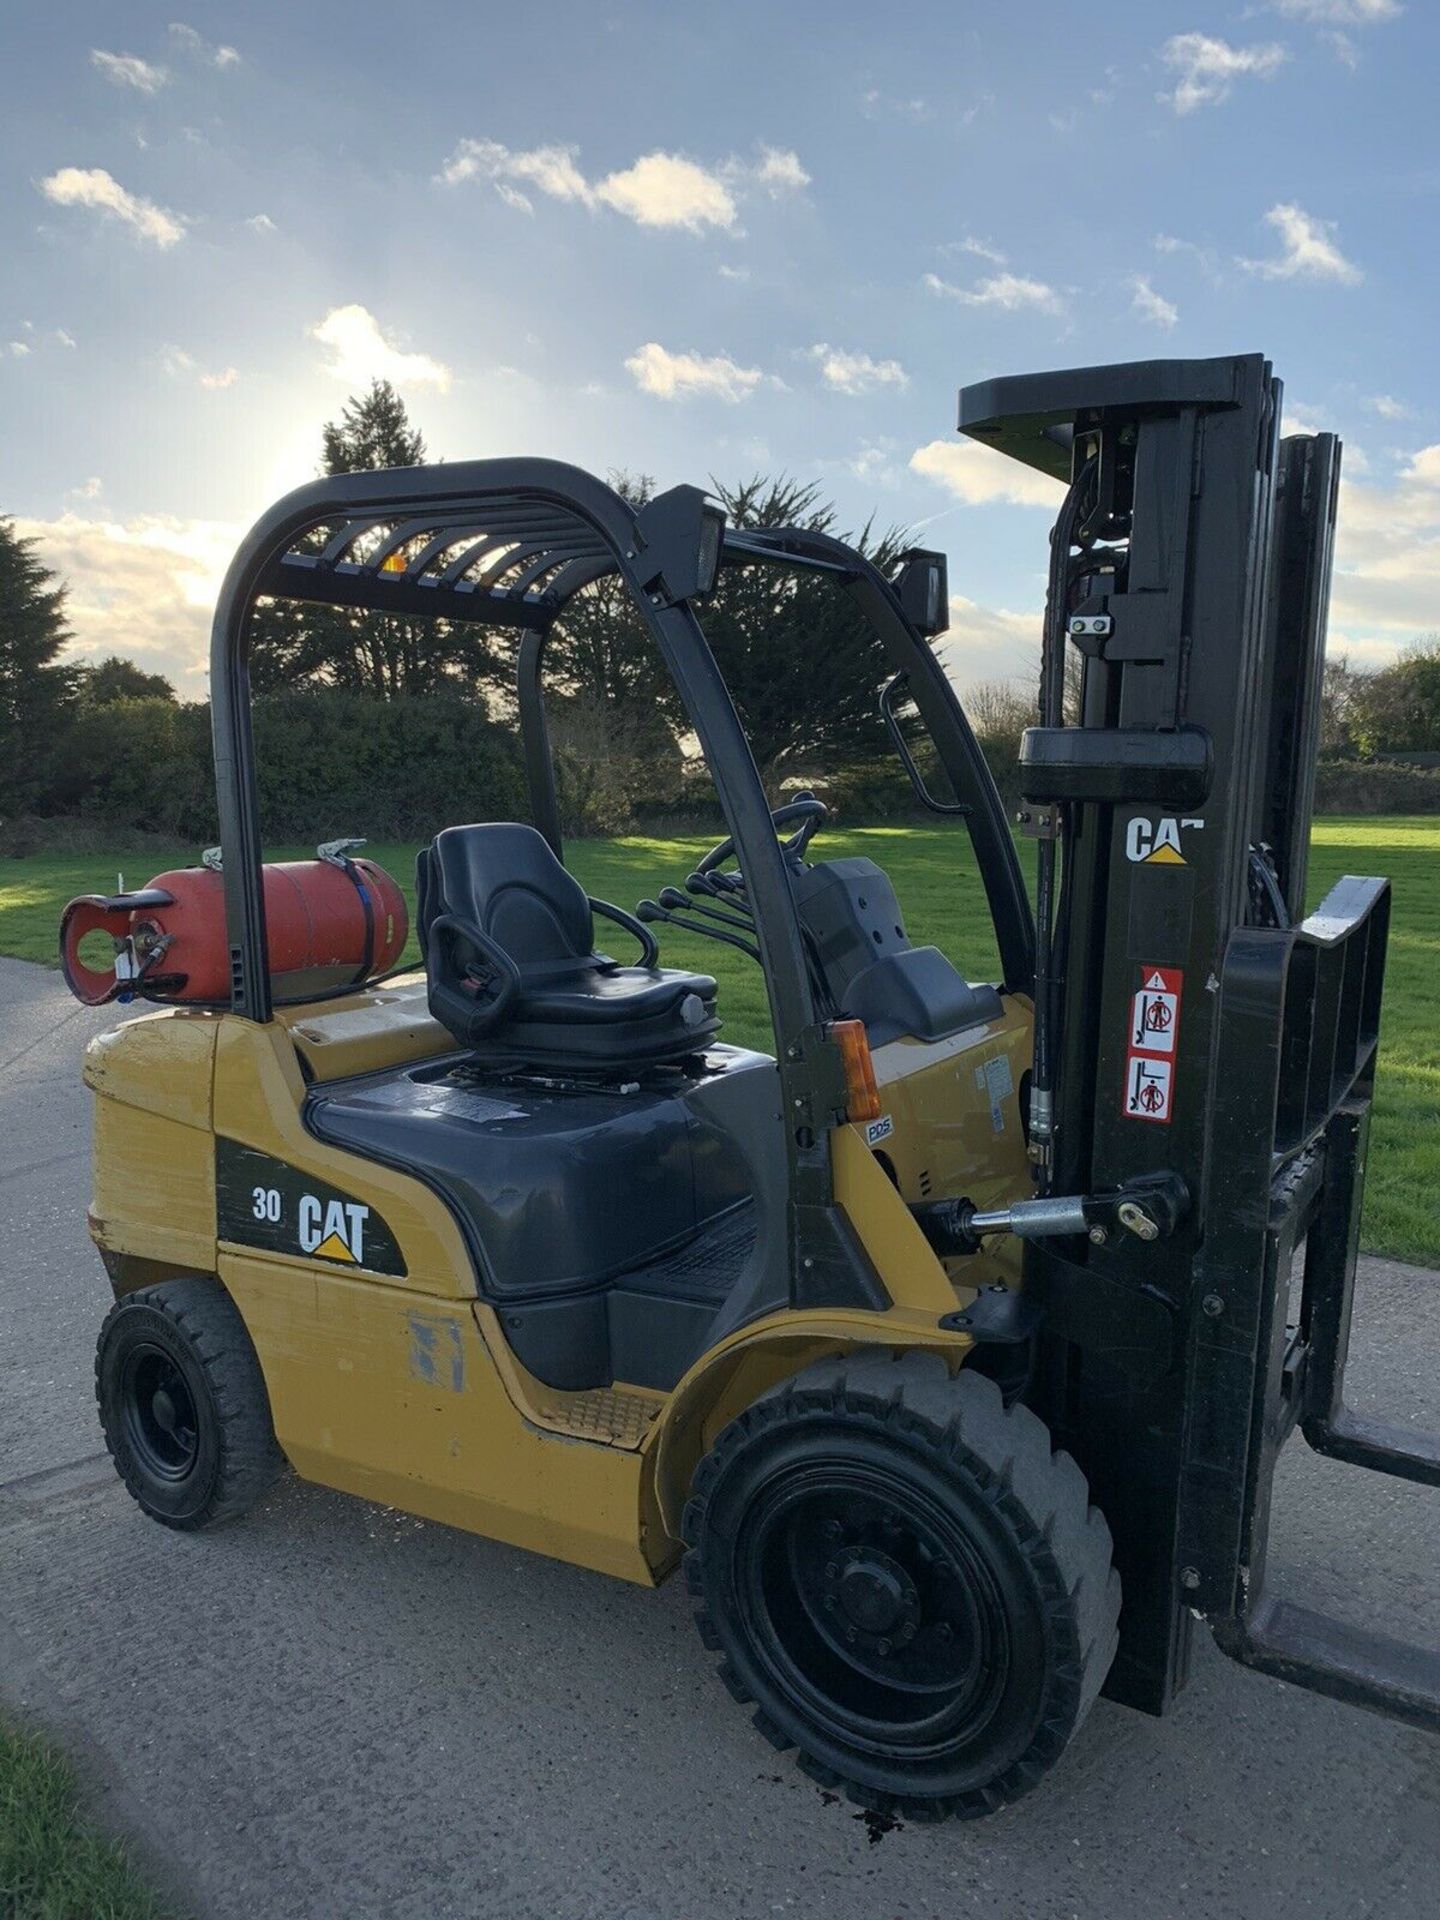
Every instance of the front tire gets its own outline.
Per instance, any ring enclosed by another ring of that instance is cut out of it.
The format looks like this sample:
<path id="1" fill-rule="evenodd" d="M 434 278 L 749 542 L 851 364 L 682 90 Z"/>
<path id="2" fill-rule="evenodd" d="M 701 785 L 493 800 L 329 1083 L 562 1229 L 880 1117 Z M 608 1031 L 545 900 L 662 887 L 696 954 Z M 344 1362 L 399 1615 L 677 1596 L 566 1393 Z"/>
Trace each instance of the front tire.
<path id="1" fill-rule="evenodd" d="M 864 1351 L 816 1364 L 762 1396 L 724 1430 L 697 1472 L 685 1515 L 686 1573 L 703 1641 L 722 1656 L 720 1675 L 776 1748 L 798 1747 L 801 1768 L 866 1807 L 915 1819 L 983 1816 L 1027 1793 L 1057 1760 L 1097 1696 L 1116 1649 L 1120 1592 L 1107 1528 L 1073 1459 L 1051 1450 L 1047 1428 L 1024 1406 L 1007 1407 L 994 1382 L 964 1370 L 953 1378 L 937 1354 Z"/>
<path id="2" fill-rule="evenodd" d="M 266 1387 L 252 1342 L 237 1308 L 216 1279 L 196 1276 L 136 1291 L 115 1304 L 101 1327 L 96 1356 L 96 1394 L 104 1437 L 122 1481 L 142 1509 L 161 1524 L 184 1531 L 219 1525 L 238 1518 L 263 1494 L 284 1462 L 274 1436 Z"/>

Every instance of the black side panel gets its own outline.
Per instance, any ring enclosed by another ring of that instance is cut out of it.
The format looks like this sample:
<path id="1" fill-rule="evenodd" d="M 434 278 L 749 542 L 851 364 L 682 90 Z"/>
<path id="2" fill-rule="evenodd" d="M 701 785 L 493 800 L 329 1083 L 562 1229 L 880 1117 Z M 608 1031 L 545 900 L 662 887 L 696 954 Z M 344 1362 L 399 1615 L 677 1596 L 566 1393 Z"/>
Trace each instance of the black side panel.
<path id="1" fill-rule="evenodd" d="M 417 1174 L 447 1202 L 466 1236 L 482 1294 L 496 1303 L 510 1344 L 524 1365 L 548 1384 L 573 1390 L 622 1380 L 658 1386 L 672 1385 L 703 1347 L 710 1324 L 734 1294 L 745 1318 L 788 1299 L 783 1143 L 775 1062 L 767 1056 L 719 1046 L 706 1056 L 704 1071 L 659 1068 L 638 1083 L 585 1086 L 488 1075 L 462 1056 L 316 1088 L 306 1104 L 306 1125 L 329 1143 Z"/>

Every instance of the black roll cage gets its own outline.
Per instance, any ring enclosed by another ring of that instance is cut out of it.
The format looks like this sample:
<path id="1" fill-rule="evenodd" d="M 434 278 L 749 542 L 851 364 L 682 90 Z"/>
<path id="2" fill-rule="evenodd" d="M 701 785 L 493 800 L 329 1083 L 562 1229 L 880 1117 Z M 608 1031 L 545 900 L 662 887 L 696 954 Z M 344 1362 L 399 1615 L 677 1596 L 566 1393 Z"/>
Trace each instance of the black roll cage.
<path id="1" fill-rule="evenodd" d="M 657 591 L 645 530 L 649 514 L 582 469 L 546 459 L 505 459 L 338 475 L 298 489 L 270 508 L 243 541 L 222 585 L 212 630 L 211 684 L 215 769 L 224 866 L 232 1011 L 263 1023 L 273 1012 L 265 922 L 248 668 L 253 608 L 258 598 L 272 596 L 406 615 L 420 614 L 519 628 L 518 696 L 520 727 L 534 822 L 563 859 L 541 679 L 547 633 L 577 591 L 609 573 L 620 576 L 650 630 L 695 730 L 746 873 L 779 1048 L 793 1047 L 816 1020 L 800 936 L 768 805 L 738 716 L 689 602 Z M 1033 922 L 1001 799 L 935 651 L 905 615 L 896 590 L 864 555 L 831 536 L 798 528 L 759 532 L 724 529 L 721 564 L 762 564 L 831 577 L 859 603 L 920 713 L 967 820 L 992 916 L 1007 986 L 1026 992 L 1033 978 Z M 679 488 L 650 504 L 681 509 L 704 498 L 696 489 Z"/>
<path id="2" fill-rule="evenodd" d="M 834 1194 L 829 1130 L 845 1115 L 847 1096 L 840 1052 L 817 1013 L 787 870 L 744 729 L 688 599 L 722 563 L 762 562 L 835 576 L 865 610 L 929 728 L 966 818 L 992 913 L 1006 984 L 1017 992 L 1033 986 L 1034 926 L 999 793 L 935 654 L 905 613 L 896 590 L 861 554 L 824 535 L 802 531 L 730 533 L 698 488 L 677 487 L 638 509 L 584 470 L 548 460 L 509 459 L 339 475 L 294 491 L 264 514 L 242 543 L 222 585 L 212 632 L 211 700 L 233 1013 L 262 1024 L 272 1017 L 248 665 L 255 602 L 268 596 L 509 626 L 520 630 L 519 703 L 535 820 L 559 851 L 553 780 L 539 692 L 545 634 L 576 591 L 609 573 L 623 579 L 661 654 L 701 746 L 747 881 L 774 1028 L 789 1177 L 789 1302 L 793 1305 L 881 1307 L 886 1291 Z"/>

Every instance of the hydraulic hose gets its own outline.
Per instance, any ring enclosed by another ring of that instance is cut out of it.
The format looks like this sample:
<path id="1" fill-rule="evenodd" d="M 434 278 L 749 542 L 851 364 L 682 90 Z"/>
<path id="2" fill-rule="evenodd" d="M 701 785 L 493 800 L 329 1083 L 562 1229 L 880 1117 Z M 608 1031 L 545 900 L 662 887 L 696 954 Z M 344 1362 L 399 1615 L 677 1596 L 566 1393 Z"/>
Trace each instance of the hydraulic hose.
<path id="1" fill-rule="evenodd" d="M 1049 1186 L 1053 1161 L 1056 1028 L 1056 997 L 1054 929 L 1058 842 L 1052 829 L 1037 841 L 1034 1045 L 1030 1103 L 1030 1138 L 1037 1179 L 1043 1192 Z M 1085 463 L 1070 484 L 1052 532 L 1042 646 L 1038 710 L 1041 725 L 1048 728 L 1064 725 L 1064 688 L 1069 600 L 1072 575 L 1070 554 L 1097 468 L 1093 458 Z"/>

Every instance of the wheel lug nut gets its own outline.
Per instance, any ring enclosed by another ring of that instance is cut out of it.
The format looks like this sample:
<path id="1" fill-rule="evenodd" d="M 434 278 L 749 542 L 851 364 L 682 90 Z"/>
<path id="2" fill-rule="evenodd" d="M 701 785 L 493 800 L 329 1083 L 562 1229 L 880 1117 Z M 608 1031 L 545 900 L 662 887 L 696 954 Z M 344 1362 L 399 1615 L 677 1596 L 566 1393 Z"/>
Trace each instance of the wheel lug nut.
<path id="1" fill-rule="evenodd" d="M 825 1537 L 831 1540 L 839 1540 L 843 1535 L 843 1525 L 838 1519 L 832 1518 L 824 1523 L 822 1530 Z"/>
<path id="2" fill-rule="evenodd" d="M 849 1642 L 854 1643 L 858 1638 L 858 1629 L 852 1625 L 847 1631 L 846 1637 Z"/>
<path id="3" fill-rule="evenodd" d="M 950 1641 L 953 1637 L 953 1629 L 949 1621 L 942 1621 L 937 1624 L 936 1632 L 941 1641 Z"/>
<path id="4" fill-rule="evenodd" d="M 830 1561 L 825 1568 L 825 1577 L 830 1580 L 838 1579 L 840 1570 L 838 1562 L 834 1561 Z"/>
<path id="5" fill-rule="evenodd" d="M 887 1639 L 881 1639 L 877 1644 L 877 1651 L 880 1656 L 887 1656 L 891 1651 L 891 1642 Z"/>
<path id="6" fill-rule="evenodd" d="M 827 1594 L 824 1598 L 823 1604 L 827 1610 L 833 1610 L 838 1606 L 837 1597 L 832 1594 Z"/>

